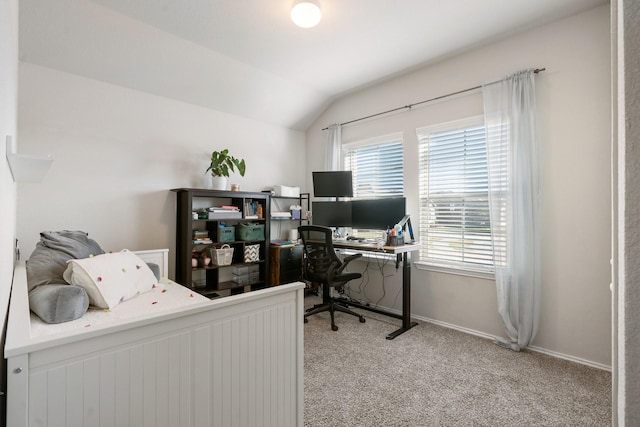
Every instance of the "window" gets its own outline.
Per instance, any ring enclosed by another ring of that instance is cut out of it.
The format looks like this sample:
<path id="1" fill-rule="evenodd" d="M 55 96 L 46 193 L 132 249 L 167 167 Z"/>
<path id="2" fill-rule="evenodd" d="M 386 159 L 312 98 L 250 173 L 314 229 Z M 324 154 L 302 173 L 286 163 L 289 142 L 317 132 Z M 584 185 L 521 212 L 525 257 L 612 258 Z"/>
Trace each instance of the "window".
<path id="1" fill-rule="evenodd" d="M 403 196 L 404 192 L 403 175 L 403 142 L 401 134 L 394 134 L 370 140 L 343 145 L 343 166 L 345 170 L 351 170 L 353 175 L 353 188 L 354 198 L 378 198 L 396 196 Z"/>
<path id="2" fill-rule="evenodd" d="M 493 253 L 489 211 L 487 157 L 483 117 L 479 116 L 471 119 L 459 121 L 439 126 L 435 126 L 417 129 L 419 148 L 420 238 L 421 242 L 420 261 L 432 265 L 449 268 L 485 272 L 493 270 Z"/>

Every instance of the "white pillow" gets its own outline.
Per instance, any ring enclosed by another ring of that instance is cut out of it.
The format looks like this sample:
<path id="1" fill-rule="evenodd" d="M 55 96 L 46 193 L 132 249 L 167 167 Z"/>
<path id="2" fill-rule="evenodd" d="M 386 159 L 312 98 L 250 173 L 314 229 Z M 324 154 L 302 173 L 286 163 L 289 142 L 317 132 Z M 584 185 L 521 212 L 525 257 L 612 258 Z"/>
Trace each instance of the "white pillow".
<path id="1" fill-rule="evenodd" d="M 69 260 L 63 276 L 66 282 L 84 288 L 88 295 L 90 304 L 95 307 L 111 309 L 120 303 L 137 295 L 151 290 L 157 282 L 156 277 L 144 261 L 135 254 L 126 250 L 116 253 L 108 253 L 87 258 Z"/>

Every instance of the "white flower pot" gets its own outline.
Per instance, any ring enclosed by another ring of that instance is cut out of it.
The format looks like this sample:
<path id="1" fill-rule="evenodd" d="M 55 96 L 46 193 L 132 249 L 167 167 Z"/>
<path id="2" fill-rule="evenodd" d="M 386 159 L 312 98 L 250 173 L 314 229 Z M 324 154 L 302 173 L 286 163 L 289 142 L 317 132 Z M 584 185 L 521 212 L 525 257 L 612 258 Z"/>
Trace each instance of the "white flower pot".
<path id="1" fill-rule="evenodd" d="M 227 188 L 227 177 L 221 176 L 213 176 L 212 174 L 212 180 L 211 178 L 212 185 L 212 189 L 217 190 L 226 190 Z"/>

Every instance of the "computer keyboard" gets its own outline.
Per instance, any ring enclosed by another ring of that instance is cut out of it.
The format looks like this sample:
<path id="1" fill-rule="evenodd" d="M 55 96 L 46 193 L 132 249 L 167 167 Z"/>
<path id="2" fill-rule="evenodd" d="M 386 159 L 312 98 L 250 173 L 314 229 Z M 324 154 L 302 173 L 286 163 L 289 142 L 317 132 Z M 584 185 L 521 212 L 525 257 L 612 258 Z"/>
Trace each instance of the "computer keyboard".
<path id="1" fill-rule="evenodd" d="M 337 243 L 343 243 L 348 244 L 354 246 L 362 245 L 363 246 L 374 245 L 378 242 L 374 239 L 363 239 L 365 238 L 353 239 L 351 240 L 347 238 L 336 238 L 332 240 Z"/>

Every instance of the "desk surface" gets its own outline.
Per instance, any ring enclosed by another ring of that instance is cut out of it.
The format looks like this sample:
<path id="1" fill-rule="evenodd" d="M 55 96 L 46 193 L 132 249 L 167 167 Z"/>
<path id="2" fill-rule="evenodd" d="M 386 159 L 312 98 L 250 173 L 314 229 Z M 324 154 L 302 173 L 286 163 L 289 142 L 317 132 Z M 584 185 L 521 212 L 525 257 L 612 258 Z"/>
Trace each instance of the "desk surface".
<path id="1" fill-rule="evenodd" d="M 384 246 L 380 247 L 376 244 L 371 242 L 364 242 L 344 240 L 337 240 L 337 239 L 332 242 L 335 248 L 349 249 L 366 251 L 377 252 L 381 252 L 393 254 L 397 254 L 416 251 L 419 250 L 420 246 L 418 242 L 409 243 L 399 246 Z"/>

